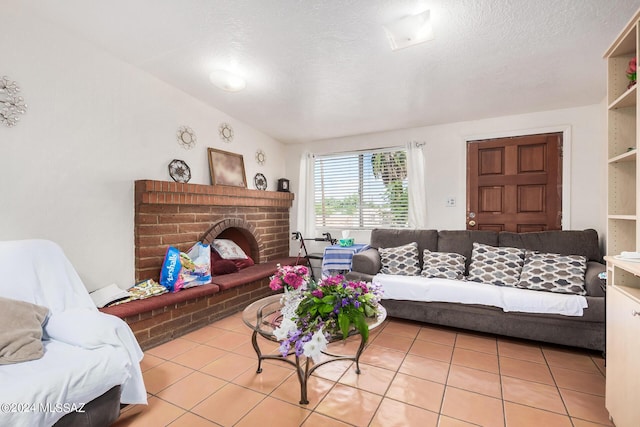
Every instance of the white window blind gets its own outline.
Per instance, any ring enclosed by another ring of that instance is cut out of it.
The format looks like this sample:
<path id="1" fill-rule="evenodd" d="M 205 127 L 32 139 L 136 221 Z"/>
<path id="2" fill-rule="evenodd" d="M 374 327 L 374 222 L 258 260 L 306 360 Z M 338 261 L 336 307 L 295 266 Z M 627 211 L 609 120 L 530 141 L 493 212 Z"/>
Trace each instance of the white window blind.
<path id="1" fill-rule="evenodd" d="M 406 161 L 406 150 L 397 148 L 383 150 L 316 156 L 314 164 L 314 185 L 315 223 L 317 227 L 341 228 L 408 227 L 408 201 Z"/>

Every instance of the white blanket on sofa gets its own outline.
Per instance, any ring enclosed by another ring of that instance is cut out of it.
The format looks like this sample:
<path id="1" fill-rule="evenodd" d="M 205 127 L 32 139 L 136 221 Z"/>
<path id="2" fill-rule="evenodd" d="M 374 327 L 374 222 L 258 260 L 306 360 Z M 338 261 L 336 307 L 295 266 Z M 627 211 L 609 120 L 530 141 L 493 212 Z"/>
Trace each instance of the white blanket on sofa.
<path id="1" fill-rule="evenodd" d="M 501 308 L 506 312 L 517 312 L 559 314 L 569 316 L 582 316 L 584 308 L 588 306 L 586 298 L 582 296 L 539 291 L 509 287 L 505 287 L 469 281 L 434 278 L 427 278 L 419 276 L 406 276 L 379 274 L 373 277 L 373 282 L 381 285 L 384 291 L 383 299 L 406 300 L 432 302 L 446 302 L 485 305 Z"/>
<path id="2" fill-rule="evenodd" d="M 143 354 L 129 326 L 119 318 L 99 312 L 93 303 L 85 287 L 77 273 L 58 245 L 45 240 L 0 241 L 0 294 L 7 298 L 24 301 L 50 308 L 50 315 L 44 326 L 44 356 L 37 360 L 0 366 L 0 404 L 16 404 L 0 416 L 0 425 L 22 426 L 51 425 L 69 411 L 52 409 L 50 405 L 75 405 L 85 403 L 101 395 L 116 385 L 121 385 L 121 403 L 147 404 L 147 396 L 139 364 Z M 27 404 L 37 407 L 25 408 Z"/>

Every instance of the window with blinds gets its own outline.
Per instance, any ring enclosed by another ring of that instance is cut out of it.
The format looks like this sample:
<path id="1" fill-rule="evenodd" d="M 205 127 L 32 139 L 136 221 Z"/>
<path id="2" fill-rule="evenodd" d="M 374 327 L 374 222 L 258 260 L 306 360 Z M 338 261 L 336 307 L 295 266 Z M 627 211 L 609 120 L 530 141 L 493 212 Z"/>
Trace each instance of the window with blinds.
<path id="1" fill-rule="evenodd" d="M 317 227 L 342 228 L 407 227 L 408 223 L 408 201 L 406 159 L 406 150 L 396 148 L 383 150 L 316 156 L 314 164 L 314 185 L 315 223 Z"/>

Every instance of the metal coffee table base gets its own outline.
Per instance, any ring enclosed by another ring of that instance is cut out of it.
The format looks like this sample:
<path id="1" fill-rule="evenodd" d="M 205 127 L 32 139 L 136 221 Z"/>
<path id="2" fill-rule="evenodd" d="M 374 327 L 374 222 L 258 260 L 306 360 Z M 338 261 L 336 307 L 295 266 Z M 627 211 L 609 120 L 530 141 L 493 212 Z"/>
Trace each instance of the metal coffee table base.
<path id="1" fill-rule="evenodd" d="M 258 357 L 258 367 L 256 373 L 262 373 L 262 360 L 269 359 L 278 360 L 289 364 L 295 367 L 301 389 L 301 395 L 300 404 L 308 404 L 307 391 L 307 386 L 308 380 L 312 373 L 318 368 L 328 363 L 343 360 L 350 360 L 355 362 L 357 375 L 361 373 L 359 366 L 359 359 L 365 347 L 366 342 L 360 334 L 360 344 L 355 355 L 351 356 L 343 355 L 338 355 L 327 352 L 322 353 L 331 358 L 311 366 L 310 359 L 305 357 L 302 363 L 299 356 L 295 356 L 295 362 L 281 355 L 263 355 L 259 347 L 257 340 L 258 331 L 254 330 L 252 337 L 252 345 Z M 272 336 L 260 334 L 265 338 L 273 342 Z M 287 356 L 294 355 L 294 352 L 290 352 Z"/>

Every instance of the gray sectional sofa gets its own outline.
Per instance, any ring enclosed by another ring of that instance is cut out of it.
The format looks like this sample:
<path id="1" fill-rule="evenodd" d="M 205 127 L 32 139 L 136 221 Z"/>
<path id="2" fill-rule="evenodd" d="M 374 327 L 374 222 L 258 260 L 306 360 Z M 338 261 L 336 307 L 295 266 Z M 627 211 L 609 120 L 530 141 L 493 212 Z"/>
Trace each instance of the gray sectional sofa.
<path id="1" fill-rule="evenodd" d="M 421 269 L 423 249 L 435 252 L 455 252 L 465 256 L 467 272 L 469 267 L 474 242 L 501 247 L 512 247 L 565 255 L 582 255 L 588 259 L 585 277 L 586 298 L 588 305 L 581 317 L 547 314 L 508 312 L 496 307 L 470 304 L 383 299 L 382 303 L 390 317 L 394 317 L 501 335 L 603 351 L 605 350 L 605 299 L 604 282 L 597 277 L 599 273 L 605 271 L 596 230 L 591 229 L 579 231 L 552 231 L 525 233 L 455 230 L 417 230 L 373 229 L 369 249 L 353 256 L 352 271 L 347 274 L 347 279 L 370 281 L 379 273 L 382 266 L 378 248 L 391 248 L 417 241 Z"/>

